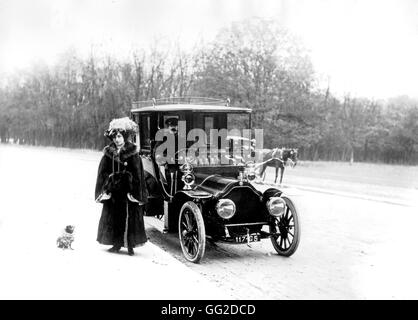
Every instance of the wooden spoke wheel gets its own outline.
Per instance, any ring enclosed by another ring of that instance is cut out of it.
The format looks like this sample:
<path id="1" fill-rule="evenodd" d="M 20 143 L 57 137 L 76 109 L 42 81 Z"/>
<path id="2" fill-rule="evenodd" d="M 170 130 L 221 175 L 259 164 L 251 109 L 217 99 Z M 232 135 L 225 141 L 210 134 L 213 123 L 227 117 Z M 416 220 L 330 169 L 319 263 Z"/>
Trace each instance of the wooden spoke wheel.
<path id="1" fill-rule="evenodd" d="M 188 201 L 182 206 L 179 217 L 179 223 L 178 228 L 180 244 L 184 255 L 187 260 L 194 263 L 198 263 L 204 255 L 206 242 L 206 236 L 204 222 L 200 208 L 192 201 Z"/>
<path id="2" fill-rule="evenodd" d="M 281 216 L 277 218 L 274 218 L 273 222 L 270 225 L 271 240 L 274 248 L 278 254 L 284 256 L 288 257 L 292 255 L 297 249 L 299 244 L 300 238 L 300 223 L 295 205 L 290 199 L 286 197 L 281 198 L 286 201 L 285 213 Z"/>

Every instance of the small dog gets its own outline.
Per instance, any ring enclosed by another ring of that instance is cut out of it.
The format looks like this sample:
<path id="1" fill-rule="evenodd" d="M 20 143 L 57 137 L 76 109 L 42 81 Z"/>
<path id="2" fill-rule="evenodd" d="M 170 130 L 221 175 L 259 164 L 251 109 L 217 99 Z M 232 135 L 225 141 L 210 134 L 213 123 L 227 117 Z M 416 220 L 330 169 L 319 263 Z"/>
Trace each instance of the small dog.
<path id="1" fill-rule="evenodd" d="M 66 249 L 70 249 L 73 250 L 72 246 L 71 248 L 72 243 L 74 240 L 74 235 L 73 235 L 75 227 L 72 225 L 67 225 L 62 234 L 57 240 L 57 244 L 58 248 Z"/>

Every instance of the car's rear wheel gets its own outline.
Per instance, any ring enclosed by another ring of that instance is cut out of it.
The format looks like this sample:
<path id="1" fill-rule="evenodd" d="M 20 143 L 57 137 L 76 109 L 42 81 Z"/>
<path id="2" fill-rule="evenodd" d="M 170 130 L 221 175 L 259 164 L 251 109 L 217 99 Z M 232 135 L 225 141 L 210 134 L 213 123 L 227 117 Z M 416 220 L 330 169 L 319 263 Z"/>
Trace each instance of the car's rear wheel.
<path id="1" fill-rule="evenodd" d="M 187 201 L 182 207 L 180 211 L 178 226 L 179 236 L 181 247 L 184 255 L 187 260 L 194 263 L 198 263 L 204 255 L 206 242 L 206 236 L 204 222 L 200 208 L 193 201 Z"/>
<path id="2" fill-rule="evenodd" d="M 299 244 L 300 238 L 300 223 L 295 205 L 289 198 L 283 196 L 282 198 L 286 203 L 285 211 L 283 215 L 277 218 L 274 218 L 273 222 L 270 225 L 271 240 L 274 248 L 279 255 L 290 257 L 297 249 Z"/>

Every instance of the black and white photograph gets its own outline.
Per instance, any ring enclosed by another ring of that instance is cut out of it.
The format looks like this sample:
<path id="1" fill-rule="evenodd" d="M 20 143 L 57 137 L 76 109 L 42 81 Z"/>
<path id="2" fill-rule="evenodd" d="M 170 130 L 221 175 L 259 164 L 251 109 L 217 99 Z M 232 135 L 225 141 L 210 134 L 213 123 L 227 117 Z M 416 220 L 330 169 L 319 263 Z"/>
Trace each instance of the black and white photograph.
<path id="1" fill-rule="evenodd" d="M 194 317 L 225 314 L 254 315 L 258 306 L 239 301 L 279 300 L 418 300 L 418 120 L 418 2 L 414 0 L 103 0 L 0 0 L 0 300 L 117 300 L 236 301 L 232 305 L 196 307 L 165 306 L 158 312 L 163 315 Z"/>

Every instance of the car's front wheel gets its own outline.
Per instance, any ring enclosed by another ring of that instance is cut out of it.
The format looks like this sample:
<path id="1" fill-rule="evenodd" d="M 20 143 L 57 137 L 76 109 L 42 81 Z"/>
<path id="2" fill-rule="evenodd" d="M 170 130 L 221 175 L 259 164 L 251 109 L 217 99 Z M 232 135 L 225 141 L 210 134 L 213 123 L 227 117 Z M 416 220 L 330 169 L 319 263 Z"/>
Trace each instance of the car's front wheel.
<path id="1" fill-rule="evenodd" d="M 299 244 L 300 238 L 300 223 L 295 205 L 289 198 L 283 196 L 282 198 L 286 203 L 285 211 L 283 215 L 279 217 L 274 219 L 270 225 L 270 237 L 274 248 L 279 255 L 290 257 L 297 249 Z"/>
<path id="2" fill-rule="evenodd" d="M 197 204 L 191 201 L 187 201 L 181 208 L 179 217 L 178 226 L 179 237 L 182 250 L 185 257 L 189 262 L 198 263 L 203 258 L 206 244 L 206 236 L 204 223 L 201 211 Z"/>

